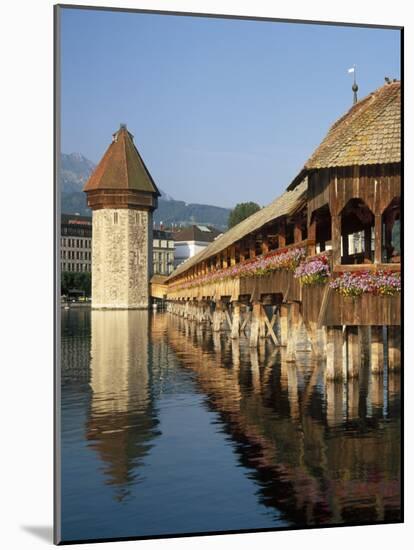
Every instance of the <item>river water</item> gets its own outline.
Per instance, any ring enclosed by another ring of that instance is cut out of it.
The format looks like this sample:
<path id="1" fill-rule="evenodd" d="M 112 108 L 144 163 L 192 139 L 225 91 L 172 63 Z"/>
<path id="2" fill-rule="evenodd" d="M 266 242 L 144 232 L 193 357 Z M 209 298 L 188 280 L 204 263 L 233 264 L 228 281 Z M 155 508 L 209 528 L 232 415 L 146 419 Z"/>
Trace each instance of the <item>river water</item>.
<path id="1" fill-rule="evenodd" d="M 61 464 L 62 539 L 66 541 L 246 530 L 290 528 L 320 525 L 400 521 L 400 375 L 371 376 L 367 368 L 357 382 L 325 384 L 322 365 L 315 364 L 309 352 L 299 352 L 296 364 L 285 362 L 283 350 L 262 339 L 258 349 L 249 349 L 246 337 L 233 342 L 227 333 L 218 335 L 171 314 L 136 311 L 96 311 L 74 309 L 62 311 Z"/>

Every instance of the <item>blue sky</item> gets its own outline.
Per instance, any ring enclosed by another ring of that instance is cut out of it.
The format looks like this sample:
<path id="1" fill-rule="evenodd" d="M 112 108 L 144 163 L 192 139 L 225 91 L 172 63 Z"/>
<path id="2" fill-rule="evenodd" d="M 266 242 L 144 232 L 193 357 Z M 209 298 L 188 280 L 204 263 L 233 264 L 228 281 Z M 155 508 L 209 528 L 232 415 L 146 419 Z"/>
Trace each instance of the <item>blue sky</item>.
<path id="1" fill-rule="evenodd" d="M 352 76 L 346 70 L 356 63 L 360 98 L 384 84 L 384 75 L 400 79 L 400 33 L 396 30 L 205 18 L 72 9 L 63 9 L 61 21 L 62 152 L 79 152 L 96 163 L 101 158 L 120 122 L 126 122 L 147 165 L 159 187 L 177 199 L 229 207 L 238 202 L 253 200 L 264 206 L 284 190 L 325 135 L 330 125 L 352 105 Z"/>

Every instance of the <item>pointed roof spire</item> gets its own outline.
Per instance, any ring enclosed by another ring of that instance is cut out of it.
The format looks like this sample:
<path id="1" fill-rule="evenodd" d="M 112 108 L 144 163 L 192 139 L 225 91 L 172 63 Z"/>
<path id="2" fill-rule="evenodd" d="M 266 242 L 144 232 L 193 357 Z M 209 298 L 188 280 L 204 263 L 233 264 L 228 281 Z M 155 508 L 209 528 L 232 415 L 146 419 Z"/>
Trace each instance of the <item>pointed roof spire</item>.
<path id="1" fill-rule="evenodd" d="M 161 195 L 138 151 L 133 142 L 134 136 L 127 130 L 127 126 L 123 123 L 120 127 L 113 135 L 113 139 L 101 160 L 85 185 L 83 190 L 86 192 L 103 190 L 122 191 L 134 191 L 152 193 L 157 196 Z"/>

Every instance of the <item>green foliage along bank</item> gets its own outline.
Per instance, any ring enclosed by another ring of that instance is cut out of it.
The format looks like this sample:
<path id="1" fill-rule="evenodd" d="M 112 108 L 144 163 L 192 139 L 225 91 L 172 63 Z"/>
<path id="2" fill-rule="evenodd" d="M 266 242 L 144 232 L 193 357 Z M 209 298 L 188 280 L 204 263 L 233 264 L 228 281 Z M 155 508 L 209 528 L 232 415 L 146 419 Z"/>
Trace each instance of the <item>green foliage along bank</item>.
<path id="1" fill-rule="evenodd" d="M 91 272 L 61 272 L 61 295 L 67 295 L 74 291 L 83 291 L 88 298 L 91 294 Z"/>
<path id="2" fill-rule="evenodd" d="M 238 203 L 230 213 L 229 217 L 228 226 L 229 229 L 236 225 L 251 215 L 260 210 L 260 206 L 254 202 L 246 202 L 244 203 Z"/>

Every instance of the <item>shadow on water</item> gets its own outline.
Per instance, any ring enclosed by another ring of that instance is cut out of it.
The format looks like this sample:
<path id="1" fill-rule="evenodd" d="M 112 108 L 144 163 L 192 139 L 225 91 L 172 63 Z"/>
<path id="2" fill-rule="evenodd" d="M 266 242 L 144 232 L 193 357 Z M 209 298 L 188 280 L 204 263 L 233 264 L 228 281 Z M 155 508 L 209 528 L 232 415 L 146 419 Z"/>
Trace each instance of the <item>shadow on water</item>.
<path id="1" fill-rule="evenodd" d="M 262 339 L 257 348 L 249 348 L 247 337 L 231 340 L 228 333 L 214 334 L 207 328 L 169 314 L 134 311 L 77 313 L 68 311 L 62 314 L 62 368 L 63 518 L 70 539 L 103 536 L 131 536 L 203 530 L 198 525 L 207 525 L 213 531 L 245 527 L 245 522 L 230 515 L 229 510 L 234 510 L 234 488 L 227 493 L 229 475 L 237 470 L 253 486 L 240 489 L 241 482 L 234 482 L 246 500 L 237 500 L 237 516 L 253 518 L 252 528 L 398 521 L 400 515 L 400 378 L 398 373 L 386 373 L 386 381 L 365 369 L 359 379 L 344 383 L 324 382 L 324 363 L 316 363 L 309 352 L 298 353 L 296 364 L 285 361 L 285 351 Z M 214 429 L 219 436 L 204 436 L 196 431 L 203 418 L 210 424 L 200 430 Z M 194 511 L 201 501 L 203 505 L 204 524 Z M 209 486 L 210 478 L 222 488 L 222 494 Z M 161 513 L 167 494 L 172 508 Z M 258 516 L 249 507 L 254 500 Z M 96 519 L 92 520 L 92 508 L 97 508 Z M 165 478 L 162 463 L 170 470 Z M 145 518 L 145 524 L 137 523 L 137 517 Z M 185 467 L 177 463 L 178 457 L 185 461 Z"/>

